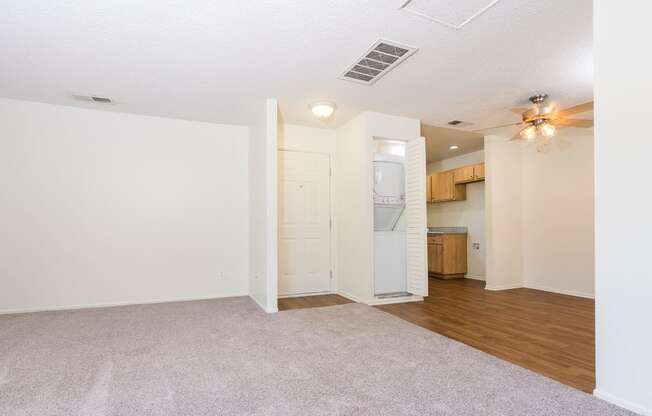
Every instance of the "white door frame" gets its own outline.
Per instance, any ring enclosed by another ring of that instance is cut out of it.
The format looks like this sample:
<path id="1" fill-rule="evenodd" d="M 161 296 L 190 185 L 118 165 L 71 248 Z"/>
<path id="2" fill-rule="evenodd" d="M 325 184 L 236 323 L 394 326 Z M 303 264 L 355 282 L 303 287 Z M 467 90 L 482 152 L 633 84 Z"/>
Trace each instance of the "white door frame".
<path id="1" fill-rule="evenodd" d="M 336 248 L 333 232 L 335 226 L 334 209 L 334 176 L 333 157 L 331 153 L 325 152 L 299 150 L 295 149 L 279 147 L 276 152 L 287 152 L 311 154 L 316 154 L 328 156 L 330 173 L 329 178 L 329 212 L 330 224 L 328 237 L 329 239 L 329 257 L 331 276 L 329 287 L 329 290 L 324 292 L 300 294 L 284 295 L 277 295 L 278 298 L 285 298 L 302 297 L 323 295 L 332 294 L 336 294 L 338 286 L 337 281 L 337 274 L 335 268 L 334 269 Z M 282 176 L 280 170 L 278 180 Z M 280 274 L 277 274 L 277 279 L 279 278 Z"/>

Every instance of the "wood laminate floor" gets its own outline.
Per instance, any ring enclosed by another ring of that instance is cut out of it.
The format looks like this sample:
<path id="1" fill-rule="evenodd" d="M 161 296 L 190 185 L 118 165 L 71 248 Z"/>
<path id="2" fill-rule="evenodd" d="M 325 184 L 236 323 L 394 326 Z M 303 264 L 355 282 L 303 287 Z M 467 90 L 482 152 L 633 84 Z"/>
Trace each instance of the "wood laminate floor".
<path id="1" fill-rule="evenodd" d="M 339 295 L 331 294 L 333 295 L 320 295 L 300 297 L 284 298 L 278 299 L 278 307 L 279 311 L 295 309 L 309 308 L 316 307 L 331 306 L 349 303 L 353 303 L 352 301 Z"/>
<path id="2" fill-rule="evenodd" d="M 501 291 L 484 291 L 484 282 L 466 279 L 446 281 L 430 278 L 429 295 L 423 302 L 383 305 L 377 308 L 428 329 L 586 392 L 592 392 L 595 382 L 594 300 L 529 289 L 517 289 Z M 351 302 L 337 294 L 306 297 L 279 299 L 279 310 L 336 305 Z"/>

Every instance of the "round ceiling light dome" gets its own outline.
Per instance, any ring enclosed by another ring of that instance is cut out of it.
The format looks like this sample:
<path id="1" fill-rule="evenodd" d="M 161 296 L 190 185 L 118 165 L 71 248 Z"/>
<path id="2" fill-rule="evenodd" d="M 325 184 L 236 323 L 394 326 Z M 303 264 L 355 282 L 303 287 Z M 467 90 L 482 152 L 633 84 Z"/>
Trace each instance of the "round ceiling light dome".
<path id="1" fill-rule="evenodd" d="M 321 119 L 326 119 L 330 117 L 334 112 L 336 107 L 333 102 L 325 101 L 320 101 L 314 103 L 310 105 L 311 110 L 314 116 Z"/>

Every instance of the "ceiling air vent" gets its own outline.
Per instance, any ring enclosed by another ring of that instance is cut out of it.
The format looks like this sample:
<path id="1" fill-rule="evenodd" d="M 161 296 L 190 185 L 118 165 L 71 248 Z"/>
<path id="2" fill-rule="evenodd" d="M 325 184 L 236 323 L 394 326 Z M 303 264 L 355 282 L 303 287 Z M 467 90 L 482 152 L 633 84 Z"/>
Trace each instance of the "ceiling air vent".
<path id="1" fill-rule="evenodd" d="M 113 101 L 109 98 L 105 97 L 91 96 L 91 98 L 94 102 L 105 103 L 110 103 Z"/>
<path id="2" fill-rule="evenodd" d="M 418 50 L 412 47 L 407 46 L 384 40 L 378 40 L 356 62 L 348 67 L 340 77 L 340 79 L 356 82 L 369 85 L 372 84 L 401 63 Z"/>
<path id="3" fill-rule="evenodd" d="M 113 103 L 112 99 L 107 97 L 98 96 L 92 95 L 76 94 L 72 94 L 74 99 L 82 101 L 87 101 L 106 104 L 104 103 Z"/>
<path id="4" fill-rule="evenodd" d="M 474 124 L 469 122 L 458 120 L 453 120 L 446 123 L 449 125 L 457 127 L 466 127 L 471 125 Z"/>

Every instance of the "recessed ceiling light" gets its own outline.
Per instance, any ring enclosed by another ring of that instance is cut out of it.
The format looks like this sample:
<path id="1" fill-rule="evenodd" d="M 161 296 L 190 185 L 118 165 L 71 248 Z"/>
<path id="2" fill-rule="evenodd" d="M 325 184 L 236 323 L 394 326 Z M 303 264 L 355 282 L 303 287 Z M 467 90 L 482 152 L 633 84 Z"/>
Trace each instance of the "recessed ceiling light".
<path id="1" fill-rule="evenodd" d="M 334 112 L 336 107 L 334 103 L 326 101 L 322 101 L 311 104 L 310 107 L 312 112 L 317 118 L 324 119 L 329 118 Z"/>
<path id="2" fill-rule="evenodd" d="M 457 145 L 450 145 L 449 148 L 449 150 L 458 150 L 459 148 L 459 146 Z"/>

